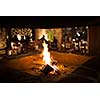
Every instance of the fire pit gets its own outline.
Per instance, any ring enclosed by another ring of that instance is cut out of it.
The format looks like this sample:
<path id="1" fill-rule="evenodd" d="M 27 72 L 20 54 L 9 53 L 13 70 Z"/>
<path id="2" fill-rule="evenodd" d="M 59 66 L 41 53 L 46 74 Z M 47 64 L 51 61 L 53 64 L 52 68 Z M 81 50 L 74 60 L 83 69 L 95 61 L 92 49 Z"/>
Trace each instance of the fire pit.
<path id="1" fill-rule="evenodd" d="M 45 40 L 42 45 L 43 45 L 43 51 L 41 55 L 41 59 L 42 58 L 39 62 L 39 60 L 35 62 L 34 60 L 36 66 L 36 64 L 41 66 L 40 67 L 41 73 L 42 71 L 45 75 L 50 74 L 60 74 L 60 71 L 57 64 L 59 63 L 57 61 L 52 58 L 54 57 L 51 57 L 50 52 L 48 50 L 48 44 L 45 43 Z"/>
<path id="2" fill-rule="evenodd" d="M 50 74 L 60 74 L 60 71 L 58 67 L 57 66 L 57 62 L 56 61 L 52 61 L 52 65 L 47 65 L 49 64 L 45 65 L 44 66 L 44 67 L 42 71 L 45 75 Z"/>
<path id="3" fill-rule="evenodd" d="M 53 58 L 50 54 L 49 49 L 48 51 L 49 48 L 48 43 L 49 43 L 47 35 L 45 32 L 46 31 L 41 32 L 43 33 L 42 39 L 41 37 L 40 39 L 42 43 L 43 49 L 41 56 L 43 64 L 42 62 L 41 66 L 40 70 L 41 68 L 41 70 L 45 75 L 50 74 L 59 74 L 60 72 L 58 65 L 58 62 L 55 60 Z M 42 61 L 38 61 L 40 62 L 36 64 L 38 64 Z"/>

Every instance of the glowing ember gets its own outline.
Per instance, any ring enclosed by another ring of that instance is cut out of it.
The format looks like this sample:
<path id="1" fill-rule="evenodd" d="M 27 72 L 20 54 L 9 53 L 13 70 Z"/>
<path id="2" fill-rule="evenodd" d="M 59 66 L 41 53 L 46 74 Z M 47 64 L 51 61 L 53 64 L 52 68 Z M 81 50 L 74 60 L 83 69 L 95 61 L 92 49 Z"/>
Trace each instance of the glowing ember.
<path id="1" fill-rule="evenodd" d="M 51 65 L 51 63 L 50 52 L 48 50 L 48 44 L 45 43 L 45 40 L 42 45 L 43 45 L 44 50 L 43 51 L 43 55 L 42 53 L 43 57 L 43 61 L 45 61 L 45 64 Z M 46 35 L 46 30 L 44 29 L 42 29 L 42 37 L 44 35 L 46 40 L 48 41 L 47 34 Z"/>
<path id="2" fill-rule="evenodd" d="M 17 45 L 16 47 L 15 45 L 14 49 L 18 49 Z"/>

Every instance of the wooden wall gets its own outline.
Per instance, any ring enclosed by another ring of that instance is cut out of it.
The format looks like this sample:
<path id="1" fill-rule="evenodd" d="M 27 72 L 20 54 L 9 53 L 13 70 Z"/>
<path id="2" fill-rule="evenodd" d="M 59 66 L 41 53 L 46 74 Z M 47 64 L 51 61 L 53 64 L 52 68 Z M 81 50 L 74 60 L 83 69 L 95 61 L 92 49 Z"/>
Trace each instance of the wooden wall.
<path id="1" fill-rule="evenodd" d="M 100 54 L 100 26 L 89 26 L 89 55 L 96 55 Z"/>

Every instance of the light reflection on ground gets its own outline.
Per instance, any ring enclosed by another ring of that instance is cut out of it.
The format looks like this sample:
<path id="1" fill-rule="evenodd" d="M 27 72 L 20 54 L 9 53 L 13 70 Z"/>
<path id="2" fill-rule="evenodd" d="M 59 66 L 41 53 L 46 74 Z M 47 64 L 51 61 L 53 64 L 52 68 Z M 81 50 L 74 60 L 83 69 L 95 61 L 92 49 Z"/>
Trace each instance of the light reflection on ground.
<path id="1" fill-rule="evenodd" d="M 58 68 L 60 69 L 60 73 L 59 75 L 57 74 L 52 74 L 44 75 L 42 71 L 41 73 L 41 70 L 43 67 L 44 62 L 43 62 L 41 57 L 40 54 L 37 54 L 33 55 L 20 58 L 9 60 L 6 61 L 6 65 L 11 68 L 16 69 L 29 74 L 37 77 L 37 81 L 35 82 L 56 82 L 60 80 L 60 79 L 69 75 L 70 74 L 82 64 L 88 60 L 89 59 L 91 58 L 87 56 L 85 56 L 72 54 L 68 54 L 56 52 L 50 52 L 52 53 L 50 54 L 54 56 L 52 57 L 58 61 Z M 34 76 L 33 79 L 34 81 Z"/>

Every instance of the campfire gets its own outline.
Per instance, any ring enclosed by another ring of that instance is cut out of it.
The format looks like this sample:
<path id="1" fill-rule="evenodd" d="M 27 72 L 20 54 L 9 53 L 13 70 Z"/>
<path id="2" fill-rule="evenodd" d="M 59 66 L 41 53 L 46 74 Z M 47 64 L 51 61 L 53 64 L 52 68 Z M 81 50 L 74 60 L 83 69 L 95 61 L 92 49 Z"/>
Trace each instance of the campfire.
<path id="1" fill-rule="evenodd" d="M 43 66 L 44 66 L 42 70 L 45 74 L 51 73 L 51 74 L 54 74 L 59 72 L 59 68 L 57 67 L 57 61 L 53 59 L 53 57 L 52 58 L 48 49 L 48 45 L 46 41 L 48 41 L 47 34 L 45 34 L 45 31 L 43 31 L 43 34 L 45 38 L 45 40 L 43 41 L 42 46 L 43 46 L 42 58 L 43 57 L 44 65 Z M 46 41 L 45 40 L 46 40 Z"/>
<path id="2" fill-rule="evenodd" d="M 52 74 L 59 73 L 59 68 L 57 66 L 57 61 L 56 60 L 52 60 L 54 59 L 50 56 L 50 52 L 48 50 L 48 44 L 45 43 L 45 40 L 43 43 L 43 51 L 42 56 L 43 54 L 43 60 L 45 63 L 43 71 L 45 74 L 51 73 Z"/>

